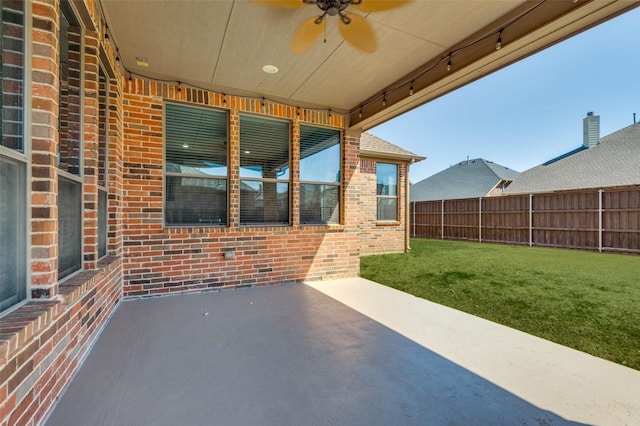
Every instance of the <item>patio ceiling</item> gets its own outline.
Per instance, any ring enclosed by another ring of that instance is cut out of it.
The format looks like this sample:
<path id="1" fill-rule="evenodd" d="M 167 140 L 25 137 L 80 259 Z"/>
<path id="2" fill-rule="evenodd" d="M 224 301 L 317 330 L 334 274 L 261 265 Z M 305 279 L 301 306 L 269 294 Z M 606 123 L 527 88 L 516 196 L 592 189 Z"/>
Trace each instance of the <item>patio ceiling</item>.
<path id="1" fill-rule="evenodd" d="M 639 5 L 634 0 L 557 0 L 541 1 L 493 0 L 418 0 L 396 9 L 363 15 L 377 34 L 378 48 L 374 53 L 361 53 L 341 38 L 335 18 L 327 17 L 326 42 L 319 40 L 305 53 L 295 56 L 289 49 L 292 34 L 301 22 L 319 13 L 313 4 L 297 9 L 268 8 L 242 0 L 157 0 L 152 2 L 137 0 L 100 0 L 111 34 L 117 44 L 122 62 L 127 70 L 137 75 L 187 84 L 232 95 L 255 97 L 302 107 L 326 109 L 349 115 L 350 127 L 366 130 L 516 61 Z M 263 65 L 276 65 L 280 71 L 275 74 L 266 74 Z M 498 33 L 502 29 L 503 48 L 495 50 Z M 137 65 L 136 57 L 146 58 L 148 67 Z M 451 71 L 446 70 L 450 52 L 453 65 Z"/>

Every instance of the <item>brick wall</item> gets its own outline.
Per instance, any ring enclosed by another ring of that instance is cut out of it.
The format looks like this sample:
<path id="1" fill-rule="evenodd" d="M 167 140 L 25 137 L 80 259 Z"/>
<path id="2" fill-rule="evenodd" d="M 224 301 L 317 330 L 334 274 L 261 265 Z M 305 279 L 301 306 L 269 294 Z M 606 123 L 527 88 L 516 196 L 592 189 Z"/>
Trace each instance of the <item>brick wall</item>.
<path id="1" fill-rule="evenodd" d="M 107 258 L 101 261 L 100 271 L 84 271 L 74 276 L 60 285 L 60 300 L 32 301 L 3 317 L 0 326 L 3 338 L 0 342 L 0 425 L 20 425 L 39 424 L 49 412 L 71 379 L 81 360 L 86 354 L 95 338 L 110 316 L 119 300 L 121 292 L 121 263 L 119 259 Z"/>
<path id="2" fill-rule="evenodd" d="M 39 424 L 50 411 L 122 296 L 122 260 L 117 256 L 121 253 L 122 231 L 119 217 L 122 189 L 122 81 L 112 46 L 103 39 L 104 23 L 99 17 L 94 1 L 75 2 L 81 13 L 83 25 L 84 50 L 75 52 L 83 57 L 83 70 L 76 59 L 77 68 L 69 69 L 77 86 L 82 75 L 84 86 L 74 89 L 74 110 L 59 111 L 60 54 L 58 41 L 60 37 L 60 4 L 58 0 L 36 0 L 24 4 L 30 9 L 31 19 L 25 27 L 31 31 L 30 61 L 31 71 L 25 74 L 32 92 L 26 94 L 26 106 L 30 108 L 26 147 L 29 160 L 28 179 L 30 183 L 31 213 L 29 217 L 30 259 L 30 300 L 0 317 L 0 425 L 24 425 Z M 65 170 L 75 167 L 83 173 L 83 225 L 84 249 L 83 270 L 63 280 L 58 281 L 58 145 L 61 138 L 58 128 L 59 116 L 61 120 L 60 132 L 64 134 L 61 150 L 77 164 L 63 164 Z M 96 242 L 97 146 L 98 119 L 97 68 L 100 56 L 107 58 L 106 66 L 110 71 L 110 87 L 108 137 L 109 169 L 107 173 L 109 196 L 109 252 L 113 255 L 98 259 Z M 70 126 L 70 115 L 78 116 L 81 108 L 84 122 Z M 77 142 L 82 129 L 82 163 L 78 163 L 80 146 Z M 66 142 L 74 140 L 75 145 Z"/>
<path id="3" fill-rule="evenodd" d="M 123 243 L 124 297 L 130 297 L 287 282 L 355 276 L 359 269 L 357 231 L 357 185 L 352 184 L 356 179 L 358 147 L 358 138 L 343 137 L 343 189 L 345 196 L 342 208 L 343 224 L 328 226 L 301 226 L 299 222 L 299 170 L 295 159 L 291 165 L 291 224 L 287 226 L 241 226 L 239 210 L 240 199 L 239 154 L 239 113 L 247 112 L 291 120 L 293 158 L 298 159 L 299 122 L 342 128 L 343 117 L 267 103 L 263 108 L 260 101 L 219 94 L 167 84 L 134 79 L 127 82 L 124 96 Z M 167 227 L 163 225 L 163 103 L 165 99 L 229 109 L 229 227 Z M 229 252 L 234 253 L 231 260 L 224 256 Z"/>
<path id="4" fill-rule="evenodd" d="M 359 201 L 360 219 L 359 230 L 360 250 L 362 255 L 400 252 L 404 252 L 406 245 L 406 188 L 408 164 L 381 158 L 379 159 L 362 157 L 360 161 L 360 178 Z M 377 221 L 376 172 L 376 162 L 398 164 L 398 222 L 383 222 Z"/>

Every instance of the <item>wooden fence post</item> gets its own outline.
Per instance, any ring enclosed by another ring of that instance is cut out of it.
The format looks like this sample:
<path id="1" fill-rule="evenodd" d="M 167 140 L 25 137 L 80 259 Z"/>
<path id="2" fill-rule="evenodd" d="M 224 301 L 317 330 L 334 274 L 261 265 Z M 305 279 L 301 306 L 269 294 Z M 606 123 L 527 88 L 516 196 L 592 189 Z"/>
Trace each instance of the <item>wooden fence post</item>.
<path id="1" fill-rule="evenodd" d="M 482 242 L 482 197 L 480 197 L 479 200 L 479 242 Z"/>
<path id="2" fill-rule="evenodd" d="M 599 204 L 598 213 L 598 247 L 600 253 L 603 249 L 602 245 L 603 245 L 602 241 L 603 227 L 603 191 L 601 188 L 598 192 L 598 200 Z"/>
<path id="3" fill-rule="evenodd" d="M 533 198 L 533 194 L 529 194 L 529 247 L 533 246 L 533 241 L 532 237 L 533 225 L 532 221 L 533 215 L 533 210 L 532 206 Z"/>
<path id="4" fill-rule="evenodd" d="M 444 200 L 442 200 L 441 203 L 441 239 L 444 240 Z"/>
<path id="5" fill-rule="evenodd" d="M 414 203 L 411 203 L 413 207 L 413 236 L 415 239 L 416 235 L 416 202 L 412 202 Z"/>

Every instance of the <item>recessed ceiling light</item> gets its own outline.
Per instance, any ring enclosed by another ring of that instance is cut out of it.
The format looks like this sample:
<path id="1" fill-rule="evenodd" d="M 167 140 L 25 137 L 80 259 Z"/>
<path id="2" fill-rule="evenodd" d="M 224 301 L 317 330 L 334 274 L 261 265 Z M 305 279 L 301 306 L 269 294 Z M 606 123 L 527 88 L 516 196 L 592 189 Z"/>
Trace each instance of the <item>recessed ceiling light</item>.
<path id="1" fill-rule="evenodd" d="M 147 58 L 145 57 L 136 56 L 136 63 L 138 66 L 145 67 L 149 67 L 149 63 Z"/>
<path id="2" fill-rule="evenodd" d="M 250 154 L 250 151 L 249 150 L 245 150 L 244 153 L 245 154 Z"/>
<path id="3" fill-rule="evenodd" d="M 278 72 L 279 71 L 278 67 L 277 67 L 273 65 L 266 65 L 262 68 L 264 72 L 270 74 L 274 74 Z"/>

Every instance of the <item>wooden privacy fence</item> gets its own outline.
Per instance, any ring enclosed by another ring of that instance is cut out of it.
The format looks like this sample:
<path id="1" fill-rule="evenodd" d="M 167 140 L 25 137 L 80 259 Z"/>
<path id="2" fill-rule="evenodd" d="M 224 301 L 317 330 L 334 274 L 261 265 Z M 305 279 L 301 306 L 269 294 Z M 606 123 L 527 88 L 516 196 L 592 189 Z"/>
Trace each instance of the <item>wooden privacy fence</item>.
<path id="1" fill-rule="evenodd" d="M 529 245 L 607 251 L 619 251 L 640 253 L 640 186 L 602 190 L 568 191 L 467 199 L 411 202 L 411 233 L 413 237 L 466 240 Z"/>

